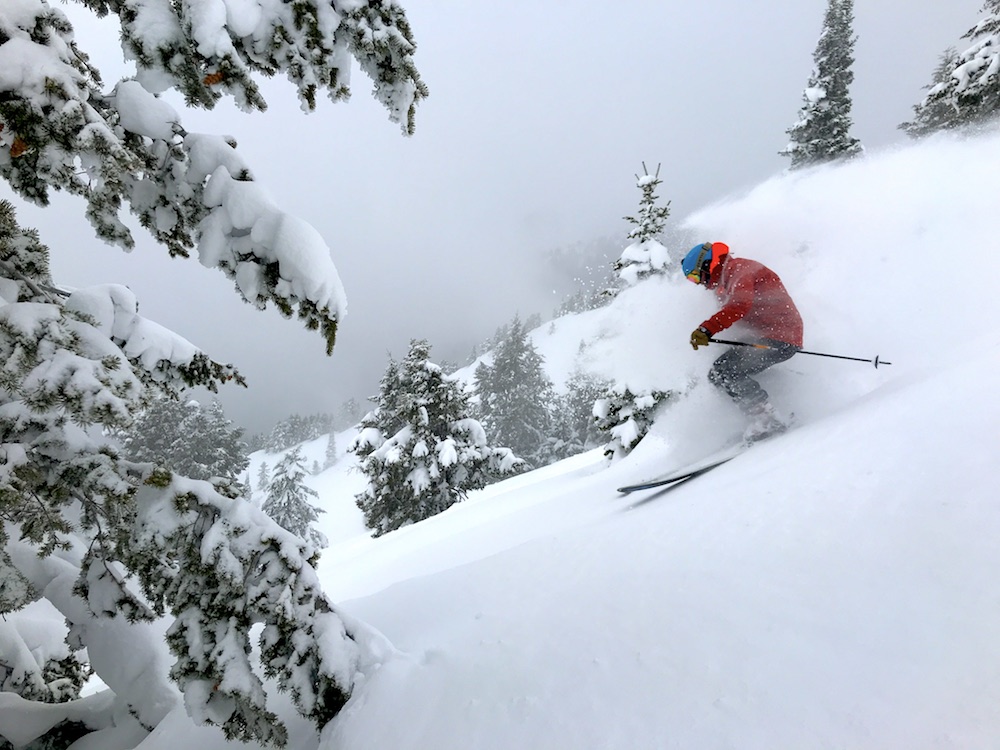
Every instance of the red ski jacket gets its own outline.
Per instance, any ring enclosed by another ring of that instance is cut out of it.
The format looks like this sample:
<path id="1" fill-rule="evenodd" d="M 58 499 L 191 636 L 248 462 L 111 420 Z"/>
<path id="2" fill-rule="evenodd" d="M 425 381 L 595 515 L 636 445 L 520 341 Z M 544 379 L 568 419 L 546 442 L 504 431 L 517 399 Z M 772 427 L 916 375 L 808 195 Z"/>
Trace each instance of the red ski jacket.
<path id="1" fill-rule="evenodd" d="M 748 259 L 731 257 L 727 254 L 711 273 L 707 287 L 714 290 L 722 306 L 718 313 L 701 324 L 712 336 L 740 321 L 750 334 L 787 343 L 801 348 L 803 344 L 803 324 L 800 314 L 777 274 L 759 262 Z"/>

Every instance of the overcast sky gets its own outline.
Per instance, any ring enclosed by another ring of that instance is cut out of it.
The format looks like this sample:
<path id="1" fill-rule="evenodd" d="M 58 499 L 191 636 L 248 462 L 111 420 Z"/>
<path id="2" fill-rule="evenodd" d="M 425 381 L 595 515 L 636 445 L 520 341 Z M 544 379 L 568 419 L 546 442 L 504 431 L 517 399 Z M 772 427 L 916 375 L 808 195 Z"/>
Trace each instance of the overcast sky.
<path id="1" fill-rule="evenodd" d="M 334 411 L 345 398 L 374 395 L 389 352 L 400 358 L 411 338 L 428 338 L 437 357 L 461 357 L 517 312 L 549 314 L 559 301 L 539 271 L 545 251 L 605 235 L 624 237 L 629 227 L 621 218 L 638 207 L 635 173 L 662 163 L 660 197 L 671 202 L 673 223 L 705 204 L 750 187 L 785 168 L 787 160 L 777 156 L 800 107 L 827 0 L 623 0 L 617 3 L 588 0 L 473 2 L 466 0 L 403 0 L 418 43 L 416 61 L 431 95 L 418 109 L 416 135 L 406 139 L 369 95 L 370 82 L 355 70 L 349 103 L 321 102 L 315 114 L 302 115 L 291 87 L 276 79 L 263 86 L 271 108 L 265 114 L 245 115 L 226 105 L 211 112 L 181 112 L 187 130 L 230 134 L 278 205 L 312 223 L 324 235 L 346 287 L 349 310 L 333 357 L 325 357 L 322 339 L 272 310 L 261 314 L 240 301 L 226 278 L 191 261 L 173 260 L 137 229 L 138 248 L 129 256 L 98 242 L 83 217 L 83 203 L 60 196 L 47 211 L 19 205 L 21 223 L 37 227 L 52 250 L 55 280 L 72 286 L 109 282 L 125 283 L 138 293 L 143 314 L 177 331 L 218 360 L 235 363 L 251 383 L 248 391 L 232 388 L 220 395 L 228 414 L 254 432 L 294 412 Z M 896 126 L 909 118 L 942 53 L 980 18 L 981 0 L 855 0 L 854 135 L 869 149 L 887 148 L 906 139 Z M 103 70 L 106 85 L 127 72 L 116 49 L 118 28 L 108 20 L 78 28 L 78 39 Z"/>

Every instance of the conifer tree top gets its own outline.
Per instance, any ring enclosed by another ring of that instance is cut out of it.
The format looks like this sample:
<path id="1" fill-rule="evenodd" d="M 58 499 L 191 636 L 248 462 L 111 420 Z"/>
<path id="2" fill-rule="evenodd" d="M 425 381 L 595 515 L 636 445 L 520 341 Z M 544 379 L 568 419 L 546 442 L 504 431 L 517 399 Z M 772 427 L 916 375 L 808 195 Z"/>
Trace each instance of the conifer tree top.
<path id="1" fill-rule="evenodd" d="M 859 141 L 849 134 L 853 123 L 850 115 L 852 104 L 848 89 L 853 81 L 853 50 L 856 39 L 853 34 L 853 0 L 828 0 L 821 34 L 814 53 L 814 68 L 803 94 L 803 103 L 797 121 L 787 132 L 791 141 L 780 153 L 791 158 L 791 168 L 795 169 L 859 155 L 863 150 Z"/>

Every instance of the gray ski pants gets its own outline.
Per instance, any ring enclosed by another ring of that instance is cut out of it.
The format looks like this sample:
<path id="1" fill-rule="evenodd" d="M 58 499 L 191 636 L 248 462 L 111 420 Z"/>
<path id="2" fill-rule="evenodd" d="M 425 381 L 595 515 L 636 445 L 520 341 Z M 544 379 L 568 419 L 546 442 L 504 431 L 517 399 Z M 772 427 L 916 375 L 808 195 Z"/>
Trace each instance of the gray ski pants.
<path id="1" fill-rule="evenodd" d="M 758 342 L 767 345 L 768 349 L 734 346 L 716 359 L 708 375 L 709 382 L 722 390 L 745 412 L 750 412 L 768 401 L 768 394 L 752 376 L 758 375 L 772 366 L 791 358 L 799 349 L 791 344 L 770 339 L 763 339 Z"/>

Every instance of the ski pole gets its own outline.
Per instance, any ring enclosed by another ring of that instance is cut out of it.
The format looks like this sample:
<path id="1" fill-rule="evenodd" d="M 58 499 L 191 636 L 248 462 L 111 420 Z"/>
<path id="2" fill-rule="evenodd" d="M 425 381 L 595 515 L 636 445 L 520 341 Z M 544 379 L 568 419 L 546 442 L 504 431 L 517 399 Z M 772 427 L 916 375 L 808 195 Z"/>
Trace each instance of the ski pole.
<path id="1" fill-rule="evenodd" d="M 817 356 L 841 359 L 864 362 L 873 362 L 876 369 L 881 365 L 890 365 L 893 363 L 882 360 L 877 356 L 873 359 L 869 359 L 833 354 L 809 351 L 800 349 L 795 353 Z M 759 344 L 713 338 L 709 338 L 709 342 L 738 346 L 744 346 L 762 349 L 772 349 L 773 347 L 763 344 Z"/>

